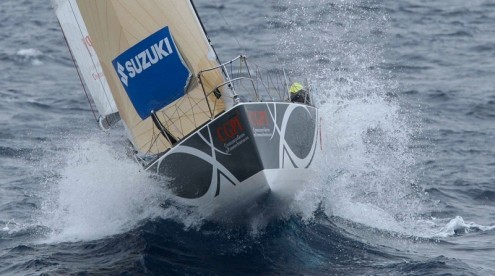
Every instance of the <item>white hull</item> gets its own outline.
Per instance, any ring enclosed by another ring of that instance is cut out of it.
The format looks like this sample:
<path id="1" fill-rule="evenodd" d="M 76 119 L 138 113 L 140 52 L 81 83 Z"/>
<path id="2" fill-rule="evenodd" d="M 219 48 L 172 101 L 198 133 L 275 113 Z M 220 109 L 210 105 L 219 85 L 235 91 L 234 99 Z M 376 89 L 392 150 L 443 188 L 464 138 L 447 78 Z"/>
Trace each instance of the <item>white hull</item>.
<path id="1" fill-rule="evenodd" d="M 317 110 L 307 105 L 288 103 L 244 103 L 238 105 L 214 120 L 177 145 L 155 162 L 151 169 L 170 178 L 170 188 L 176 201 L 183 205 L 194 207 L 206 217 L 224 220 L 229 220 L 256 207 L 258 203 L 269 197 L 282 203 L 291 201 L 298 192 L 311 182 L 314 172 L 311 168 L 316 154 L 320 149 L 319 122 Z"/>

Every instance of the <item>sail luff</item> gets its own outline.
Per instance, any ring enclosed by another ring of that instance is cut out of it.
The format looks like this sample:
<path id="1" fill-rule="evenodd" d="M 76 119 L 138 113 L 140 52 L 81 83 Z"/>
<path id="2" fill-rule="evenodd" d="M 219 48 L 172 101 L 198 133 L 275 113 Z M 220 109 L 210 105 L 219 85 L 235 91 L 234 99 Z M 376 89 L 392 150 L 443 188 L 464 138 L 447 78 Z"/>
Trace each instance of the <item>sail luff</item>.
<path id="1" fill-rule="evenodd" d="M 77 68 L 83 82 L 95 104 L 100 116 L 105 117 L 118 111 L 114 100 L 97 56 L 92 47 L 91 41 L 78 8 L 74 0 L 52 0 L 52 5 L 54 6 L 56 14 Z"/>

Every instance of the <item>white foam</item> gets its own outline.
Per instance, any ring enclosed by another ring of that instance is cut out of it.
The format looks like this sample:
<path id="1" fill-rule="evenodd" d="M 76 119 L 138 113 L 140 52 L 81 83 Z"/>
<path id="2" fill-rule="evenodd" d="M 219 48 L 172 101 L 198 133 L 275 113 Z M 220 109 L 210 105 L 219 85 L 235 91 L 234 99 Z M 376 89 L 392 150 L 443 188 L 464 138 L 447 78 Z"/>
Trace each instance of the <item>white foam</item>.
<path id="1" fill-rule="evenodd" d="M 30 61 L 32 65 L 37 66 L 43 65 L 43 63 L 40 59 L 43 55 L 43 54 L 40 50 L 32 48 L 28 48 L 30 49 L 22 49 L 18 50 L 16 54 L 21 60 L 26 61 Z"/>
<path id="2" fill-rule="evenodd" d="M 2 228 L 2 231 L 8 232 L 6 231 L 11 231 L 11 228 L 9 228 L 9 225 L 12 223 L 16 224 L 15 223 L 14 219 L 10 219 L 12 220 L 9 220 L 6 224 L 4 228 Z"/>
<path id="3" fill-rule="evenodd" d="M 29 57 L 38 57 L 44 54 L 40 51 L 40 50 L 32 48 L 27 48 L 29 49 L 22 49 L 18 50 L 16 54 L 19 56 L 31 58 Z"/>
<path id="4" fill-rule="evenodd" d="M 493 226 L 485 226 L 477 224 L 473 222 L 465 222 L 463 218 L 458 216 L 452 219 L 444 226 L 439 230 L 430 235 L 433 237 L 437 237 L 442 238 L 451 237 L 460 234 L 464 234 L 472 232 L 485 231 L 490 231 L 495 229 L 495 225 Z"/>
<path id="5" fill-rule="evenodd" d="M 390 213 L 374 205 L 356 202 L 340 202 L 333 209 L 332 215 L 338 216 L 373 228 L 401 233 L 407 232 L 407 229 L 402 226 Z"/>
<path id="6" fill-rule="evenodd" d="M 379 229 L 402 232 L 409 232 L 409 223 L 413 223 L 423 210 L 423 206 L 411 184 L 415 183 L 415 172 L 411 169 L 415 161 L 415 153 L 410 150 L 411 137 L 416 130 L 408 124 L 407 113 L 389 94 L 395 92 L 397 85 L 395 81 L 389 77 L 387 72 L 377 69 L 383 60 L 381 47 L 373 30 L 386 28 L 387 17 L 376 11 L 351 11 L 345 7 L 349 2 L 336 3 L 341 8 L 333 9 L 331 16 L 324 12 L 315 14 L 309 7 L 318 4 L 308 0 L 292 0 L 290 9 L 287 13 L 289 29 L 280 39 L 282 52 L 286 53 L 290 62 L 289 66 L 296 64 L 300 67 L 294 71 L 306 72 L 308 78 L 314 80 L 313 87 L 316 92 L 314 101 L 318 103 L 323 122 L 322 133 L 324 154 L 314 162 L 318 172 L 312 185 L 300 193 L 291 207 L 294 213 L 300 214 L 304 219 L 312 219 L 317 208 L 323 205 L 326 215 L 337 216 Z M 315 22 L 307 23 L 303 29 L 299 24 L 309 17 Z M 307 55 L 308 51 L 313 51 L 316 55 Z"/>
<path id="7" fill-rule="evenodd" d="M 160 215 L 163 210 L 158 206 L 165 201 L 166 193 L 162 182 L 161 184 L 151 178 L 149 173 L 143 171 L 139 165 L 135 163 L 122 152 L 116 152 L 115 148 L 100 141 L 101 137 L 93 136 L 86 141 L 78 142 L 70 152 L 64 154 L 66 161 L 60 172 L 60 178 L 52 180 L 48 184 L 49 192 L 43 208 L 42 224 L 50 228 L 52 232 L 49 241 L 54 242 L 78 240 L 90 240 L 127 231 L 136 226 L 140 221 Z"/>
<path id="8" fill-rule="evenodd" d="M 354 98 L 348 99 L 334 94 L 326 99 L 326 103 L 321 106 L 320 110 L 324 124 L 322 130 L 324 154 L 315 163 L 318 172 L 313 183 L 298 195 L 292 209 L 307 219 L 311 219 L 316 209 L 323 203 L 327 215 L 340 217 L 378 229 L 404 233 L 410 233 L 408 223 L 413 223 L 417 215 L 424 209 L 411 186 L 414 175 L 409 168 L 414 162 L 414 155 L 407 150 L 411 132 L 401 116 L 399 106 L 376 94 L 368 96 L 358 95 Z"/>
<path id="9" fill-rule="evenodd" d="M 25 230 L 31 226 L 28 224 L 18 223 L 14 220 L 16 219 L 12 219 L 8 221 L 2 229 L 1 231 L 5 232 L 9 235 L 12 235 Z"/>

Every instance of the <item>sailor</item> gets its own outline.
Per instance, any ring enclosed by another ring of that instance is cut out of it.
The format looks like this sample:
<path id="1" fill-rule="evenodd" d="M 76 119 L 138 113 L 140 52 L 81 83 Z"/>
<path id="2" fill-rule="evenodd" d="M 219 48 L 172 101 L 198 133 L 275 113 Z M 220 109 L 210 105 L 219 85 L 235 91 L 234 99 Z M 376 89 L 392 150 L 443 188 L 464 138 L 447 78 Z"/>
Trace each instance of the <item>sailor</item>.
<path id="1" fill-rule="evenodd" d="M 290 88 L 289 90 L 290 94 L 291 102 L 296 102 L 310 104 L 309 94 L 308 94 L 303 85 L 297 82 L 294 82 Z"/>

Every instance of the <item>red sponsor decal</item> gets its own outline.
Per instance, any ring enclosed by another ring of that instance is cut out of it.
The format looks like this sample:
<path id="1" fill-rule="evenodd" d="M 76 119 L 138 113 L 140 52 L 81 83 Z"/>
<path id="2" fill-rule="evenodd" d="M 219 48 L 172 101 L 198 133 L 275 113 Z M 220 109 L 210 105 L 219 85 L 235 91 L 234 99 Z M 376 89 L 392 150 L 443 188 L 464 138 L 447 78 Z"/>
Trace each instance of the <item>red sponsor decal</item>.
<path id="1" fill-rule="evenodd" d="M 84 37 L 84 42 L 87 46 L 92 47 L 93 47 L 92 45 L 92 41 L 90 37 L 91 36 L 88 36 Z"/>
<path id="2" fill-rule="evenodd" d="M 94 55 L 93 52 L 94 51 L 93 48 L 92 41 L 89 35 L 84 37 L 83 36 L 82 41 L 90 55 L 92 56 Z"/>
<path id="3" fill-rule="evenodd" d="M 230 119 L 221 126 L 217 128 L 217 136 L 219 140 L 223 143 L 227 142 L 227 141 L 232 139 L 244 131 L 244 127 L 243 127 L 239 118 L 239 115 L 237 115 Z"/>
<path id="4" fill-rule="evenodd" d="M 269 124 L 267 111 L 249 111 L 248 115 L 251 125 L 256 128 L 269 127 Z"/>
<path id="5" fill-rule="evenodd" d="M 104 77 L 104 73 L 103 72 L 99 72 L 97 73 L 93 73 L 92 75 L 94 80 L 96 80 L 100 79 Z"/>

